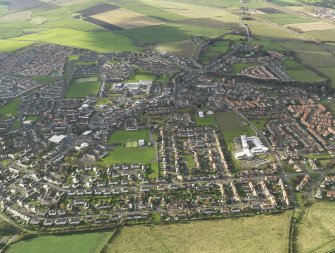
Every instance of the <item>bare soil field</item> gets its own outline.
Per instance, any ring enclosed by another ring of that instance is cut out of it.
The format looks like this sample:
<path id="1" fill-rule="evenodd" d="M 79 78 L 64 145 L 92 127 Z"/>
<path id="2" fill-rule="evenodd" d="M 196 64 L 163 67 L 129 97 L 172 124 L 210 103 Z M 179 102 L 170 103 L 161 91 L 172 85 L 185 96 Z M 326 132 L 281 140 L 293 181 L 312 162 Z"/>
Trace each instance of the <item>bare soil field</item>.
<path id="1" fill-rule="evenodd" d="M 24 21 L 29 20 L 31 18 L 32 12 L 30 11 L 22 11 L 18 12 L 10 13 L 0 18 L 0 22 L 9 22 Z"/>

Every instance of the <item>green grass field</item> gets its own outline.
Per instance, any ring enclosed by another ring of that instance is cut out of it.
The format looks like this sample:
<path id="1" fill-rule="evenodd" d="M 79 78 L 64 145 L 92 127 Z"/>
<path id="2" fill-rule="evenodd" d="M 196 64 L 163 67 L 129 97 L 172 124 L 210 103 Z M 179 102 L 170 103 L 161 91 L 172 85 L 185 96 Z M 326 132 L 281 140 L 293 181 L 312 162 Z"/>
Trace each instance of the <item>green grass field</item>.
<path id="1" fill-rule="evenodd" d="M 179 224 L 147 226 L 139 226 L 123 227 L 120 232 L 108 246 L 107 253 L 113 253 L 125 252 L 148 253 L 158 252 L 191 253 L 206 252 L 211 253 L 228 252 L 226 253 L 241 252 L 267 252 L 286 253 L 288 250 L 288 243 L 290 220 L 292 214 L 291 210 L 279 215 L 270 215 L 266 216 L 262 215 L 251 217 L 227 219 L 207 221 L 195 221 L 185 224 Z"/>
<path id="2" fill-rule="evenodd" d="M 206 115 L 204 118 L 200 118 L 200 117 L 196 115 L 195 117 L 195 121 L 198 126 L 213 126 L 213 127 L 217 126 L 217 125 L 214 115 Z"/>
<path id="3" fill-rule="evenodd" d="M 209 45 L 209 46 L 203 55 L 201 55 L 201 61 L 205 63 L 208 63 L 213 60 L 220 56 L 220 55 L 225 53 L 229 51 L 230 41 L 217 41 Z"/>
<path id="4" fill-rule="evenodd" d="M 335 248 L 335 202 L 329 202 L 323 201 L 325 202 L 318 202 L 314 204 L 310 207 L 306 208 L 305 212 L 302 217 L 302 218 L 297 227 L 297 248 L 298 252 L 332 252 Z"/>
<path id="5" fill-rule="evenodd" d="M 154 80 L 156 76 L 150 73 L 145 72 L 140 70 L 141 71 L 139 71 L 131 78 L 125 81 L 126 82 L 138 82 L 142 80 L 143 81 L 152 81 Z"/>
<path id="6" fill-rule="evenodd" d="M 262 119 L 257 119 L 255 120 L 250 121 L 252 122 L 252 123 L 258 130 L 263 131 L 265 130 L 265 125 L 267 122 L 266 120 Z"/>
<path id="7" fill-rule="evenodd" d="M 79 234 L 75 235 L 53 236 L 42 236 L 25 241 L 21 241 L 12 245 L 7 252 L 10 253 L 60 253 L 64 252 L 69 253 L 99 253 L 102 248 L 106 244 L 113 233 L 111 232 L 98 232 L 100 233 Z"/>
<path id="8" fill-rule="evenodd" d="M 263 14 L 258 16 L 261 18 L 263 18 L 271 21 L 276 23 L 280 25 L 292 24 L 301 23 L 310 23 L 314 21 L 313 19 L 308 19 L 300 17 L 295 15 L 284 13 L 276 13 L 274 14 Z"/>
<path id="9" fill-rule="evenodd" d="M 174 42 L 164 43 L 159 44 L 156 48 L 161 51 L 167 52 L 182 57 L 191 58 L 194 53 L 196 48 L 194 43 L 190 40 L 186 40 L 182 41 L 178 41 Z"/>
<path id="10" fill-rule="evenodd" d="M 6 119 L 17 116 L 19 111 L 17 109 L 21 101 L 21 100 L 17 98 L 8 103 L 4 106 L 0 108 L 0 119 Z"/>
<path id="11" fill-rule="evenodd" d="M 215 114 L 215 118 L 218 125 L 224 137 L 230 151 L 232 151 L 236 148 L 234 148 L 233 139 L 236 137 L 238 137 L 243 134 L 249 135 L 253 135 L 255 134 L 254 130 L 250 127 L 246 125 L 241 125 L 238 119 L 238 115 L 234 112 L 233 111 L 229 111 L 227 112 L 219 112 Z"/>
<path id="12" fill-rule="evenodd" d="M 335 113 L 335 102 L 333 101 L 328 100 L 324 99 L 320 101 L 321 103 L 322 104 L 327 107 L 327 109 L 334 113 Z"/>
<path id="13" fill-rule="evenodd" d="M 156 157 L 156 152 L 154 147 L 146 147 L 130 148 L 119 146 L 112 150 L 108 156 L 102 159 L 102 163 L 106 164 L 129 163 L 139 163 L 148 164 L 155 161 Z"/>
<path id="14" fill-rule="evenodd" d="M 86 77 L 83 77 L 74 79 L 71 83 L 66 95 L 67 98 L 84 98 L 88 96 L 95 96 L 98 94 L 100 87 L 100 82 L 98 77 L 96 76 L 90 76 Z"/>
<path id="15" fill-rule="evenodd" d="M 37 33 L 22 36 L 15 38 L 10 39 L 14 41 L 32 42 L 43 42 L 75 47 L 88 49 L 102 53 L 106 52 L 125 51 L 134 51 L 138 49 L 133 43 L 132 41 L 122 35 L 113 33 L 109 31 L 100 30 L 92 31 L 82 31 L 76 30 L 69 28 L 55 28 Z"/>
<path id="16" fill-rule="evenodd" d="M 0 52 L 12 52 L 30 45 L 34 43 L 33 41 L 15 41 L 7 39 L 5 40 L 0 40 Z"/>
<path id="17" fill-rule="evenodd" d="M 126 142 L 133 141 L 137 141 L 143 139 L 146 141 L 150 140 L 149 139 L 149 134 L 147 129 L 142 129 L 144 130 L 132 131 L 122 130 L 118 130 L 112 134 L 109 140 L 109 144 L 125 144 Z"/>
<path id="18" fill-rule="evenodd" d="M 290 59 L 287 59 L 283 61 L 283 63 L 285 68 L 285 72 L 294 80 L 302 82 L 320 82 L 326 80 L 313 72 L 301 64 L 295 61 Z"/>

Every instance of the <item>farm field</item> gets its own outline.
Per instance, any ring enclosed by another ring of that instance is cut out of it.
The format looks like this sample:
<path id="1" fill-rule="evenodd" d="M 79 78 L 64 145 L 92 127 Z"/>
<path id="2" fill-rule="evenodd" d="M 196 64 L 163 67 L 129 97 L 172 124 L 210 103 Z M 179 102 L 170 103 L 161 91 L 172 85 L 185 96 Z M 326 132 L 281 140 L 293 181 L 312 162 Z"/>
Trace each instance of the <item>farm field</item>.
<path id="1" fill-rule="evenodd" d="M 109 144 L 125 144 L 126 142 L 133 141 L 137 141 L 143 139 L 146 141 L 150 140 L 149 139 L 149 135 L 148 130 L 144 129 L 145 130 L 131 131 L 123 130 L 119 130 L 113 133 L 110 138 L 109 140 Z"/>
<path id="2" fill-rule="evenodd" d="M 135 51 L 137 48 L 129 39 L 121 35 L 112 33 L 112 32 L 103 30 L 99 31 L 91 32 L 85 32 L 67 28 L 56 28 L 28 35 L 26 35 L 11 39 L 11 40 L 15 41 L 34 42 L 41 42 L 52 43 L 66 46 L 70 46 L 88 49 L 102 53 L 106 52 L 125 51 Z"/>
<path id="3" fill-rule="evenodd" d="M 29 41 L 15 41 L 7 39 L 5 40 L 0 40 L 0 52 L 4 52 L 9 53 L 7 52 L 12 52 L 30 45 L 34 43 L 35 42 Z"/>
<path id="4" fill-rule="evenodd" d="M 99 91 L 100 87 L 100 82 L 98 77 L 96 76 L 91 76 L 87 77 L 75 78 L 71 83 L 66 95 L 67 98 L 84 98 L 88 96 L 96 96 Z"/>
<path id="5" fill-rule="evenodd" d="M 282 13 L 275 13 L 273 14 L 262 14 L 260 17 L 271 21 L 281 25 L 293 24 L 300 23 L 309 23 L 313 22 L 313 19 L 310 19 L 302 18 L 298 16 L 290 14 Z"/>
<path id="6" fill-rule="evenodd" d="M 17 108 L 19 105 L 21 101 L 21 100 L 17 98 L 6 104 L 5 106 L 1 107 L 0 108 L 0 118 L 2 119 L 6 119 L 17 116 L 18 112 Z"/>
<path id="7" fill-rule="evenodd" d="M 71 253 L 97 253 L 101 250 L 111 237 L 113 233 L 111 232 L 100 232 L 98 233 L 78 234 L 74 235 L 52 236 L 42 236 L 25 241 L 20 241 L 10 246 L 8 253 L 58 253 L 62 252 Z"/>
<path id="8" fill-rule="evenodd" d="M 304 82 L 317 82 L 324 81 L 325 79 L 314 72 L 306 68 L 306 67 L 299 63 L 295 61 L 290 59 L 287 59 L 283 61 L 283 63 L 285 68 L 285 72 L 293 79 L 297 81 Z"/>
<path id="9" fill-rule="evenodd" d="M 148 226 L 139 226 L 123 227 L 120 232 L 108 246 L 107 253 L 128 252 L 146 253 L 157 252 L 184 252 L 188 253 L 207 252 L 222 252 L 222 248 L 226 252 L 288 252 L 288 241 L 291 212 L 288 211 L 282 214 L 267 216 L 263 215 L 251 217 L 206 221 L 196 221 L 185 224 L 157 225 L 152 227 Z"/>
<path id="10" fill-rule="evenodd" d="M 305 23 L 289 24 L 285 26 L 288 27 L 292 27 L 300 29 L 304 32 L 315 31 L 330 30 L 335 28 L 335 26 L 331 24 L 324 22 L 315 22 L 311 23 Z"/>
<path id="11" fill-rule="evenodd" d="M 134 28 L 150 26 L 162 24 L 163 22 L 160 20 L 140 14 L 136 12 L 128 10 L 123 8 L 119 8 L 119 9 L 112 10 L 107 12 L 100 13 L 92 16 L 93 18 L 112 24 L 125 29 L 130 29 Z"/>
<path id="12" fill-rule="evenodd" d="M 335 203 L 331 202 L 318 202 L 307 208 L 300 221 L 297 228 L 297 248 L 298 252 L 330 252 L 335 249 L 335 213 L 334 211 L 335 207 Z"/>

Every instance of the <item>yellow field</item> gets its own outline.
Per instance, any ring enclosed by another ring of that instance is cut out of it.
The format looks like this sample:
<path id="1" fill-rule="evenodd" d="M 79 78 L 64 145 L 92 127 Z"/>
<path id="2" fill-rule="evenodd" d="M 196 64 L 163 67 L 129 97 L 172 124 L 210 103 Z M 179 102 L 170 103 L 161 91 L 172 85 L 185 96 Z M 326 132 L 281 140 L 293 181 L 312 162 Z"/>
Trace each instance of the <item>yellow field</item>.
<path id="1" fill-rule="evenodd" d="M 320 30 L 324 30 L 335 29 L 335 25 L 329 23 L 323 22 L 314 22 L 310 23 L 305 23 L 289 24 L 284 26 L 287 27 L 292 27 L 300 29 L 304 32 Z"/>
<path id="2" fill-rule="evenodd" d="M 327 202 L 320 202 L 312 205 L 311 207 L 307 208 L 306 212 L 303 216 L 302 220 L 298 226 L 297 235 L 297 248 L 298 252 L 328 252 L 335 249 L 335 203 Z"/>
<path id="3" fill-rule="evenodd" d="M 174 2 L 162 0 L 144 0 L 145 3 L 158 7 L 162 8 L 170 12 L 176 13 L 176 14 L 190 18 L 211 18 L 219 21 L 228 22 L 239 22 L 238 16 L 219 8 L 216 8 L 208 6 L 203 6 L 195 4 L 184 3 L 178 2 Z"/>
<path id="4" fill-rule="evenodd" d="M 256 252 L 279 253 L 284 253 L 288 252 L 288 243 L 290 220 L 292 214 L 291 210 L 279 215 L 263 215 L 234 219 L 229 219 L 205 221 L 195 221 L 185 224 L 156 225 L 152 227 L 148 226 L 141 226 L 123 227 L 120 232 L 108 246 L 106 252 L 111 253 L 119 253 L 123 252 L 132 253 L 163 253 L 167 252 L 182 253 L 230 253 L 235 252 L 252 253 Z"/>
<path id="5" fill-rule="evenodd" d="M 163 24 L 164 22 L 160 21 L 160 20 L 143 15 L 123 8 L 119 8 L 119 9 L 109 11 L 95 15 L 92 16 L 93 18 L 112 24 L 125 29 L 129 29 L 143 27 Z"/>
<path id="6" fill-rule="evenodd" d="M 10 13 L 0 18 L 0 22 L 10 22 L 21 21 L 25 21 L 31 18 L 32 12 L 30 11 L 19 11 L 21 12 Z"/>

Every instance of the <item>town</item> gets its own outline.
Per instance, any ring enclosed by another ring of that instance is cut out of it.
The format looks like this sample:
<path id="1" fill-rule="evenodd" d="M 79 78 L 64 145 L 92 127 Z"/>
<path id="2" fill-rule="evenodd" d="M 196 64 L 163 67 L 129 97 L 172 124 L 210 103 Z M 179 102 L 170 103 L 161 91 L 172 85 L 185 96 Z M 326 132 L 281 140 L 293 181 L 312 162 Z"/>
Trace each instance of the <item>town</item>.
<path id="1" fill-rule="evenodd" d="M 332 112 L 319 101 L 333 99 L 324 92 L 329 88 L 323 81 L 312 88 L 294 80 L 287 75 L 281 62 L 289 57 L 274 51 L 267 51 L 257 45 L 238 43 L 231 46 L 230 50 L 205 64 L 198 59 L 187 59 L 156 50 L 147 50 L 136 53 L 114 53 L 98 54 L 88 50 L 45 44 L 38 44 L 10 54 L 0 54 L 0 106 L 0 182 L 1 186 L 0 199 L 2 211 L 20 225 L 32 230 L 57 231 L 110 227 L 115 225 L 145 223 L 157 215 L 165 222 L 220 217 L 242 216 L 250 214 L 275 213 L 298 206 L 297 195 L 301 197 L 335 200 L 335 175 L 334 164 L 335 122 Z M 237 74 L 233 71 L 232 66 L 244 66 Z"/>

